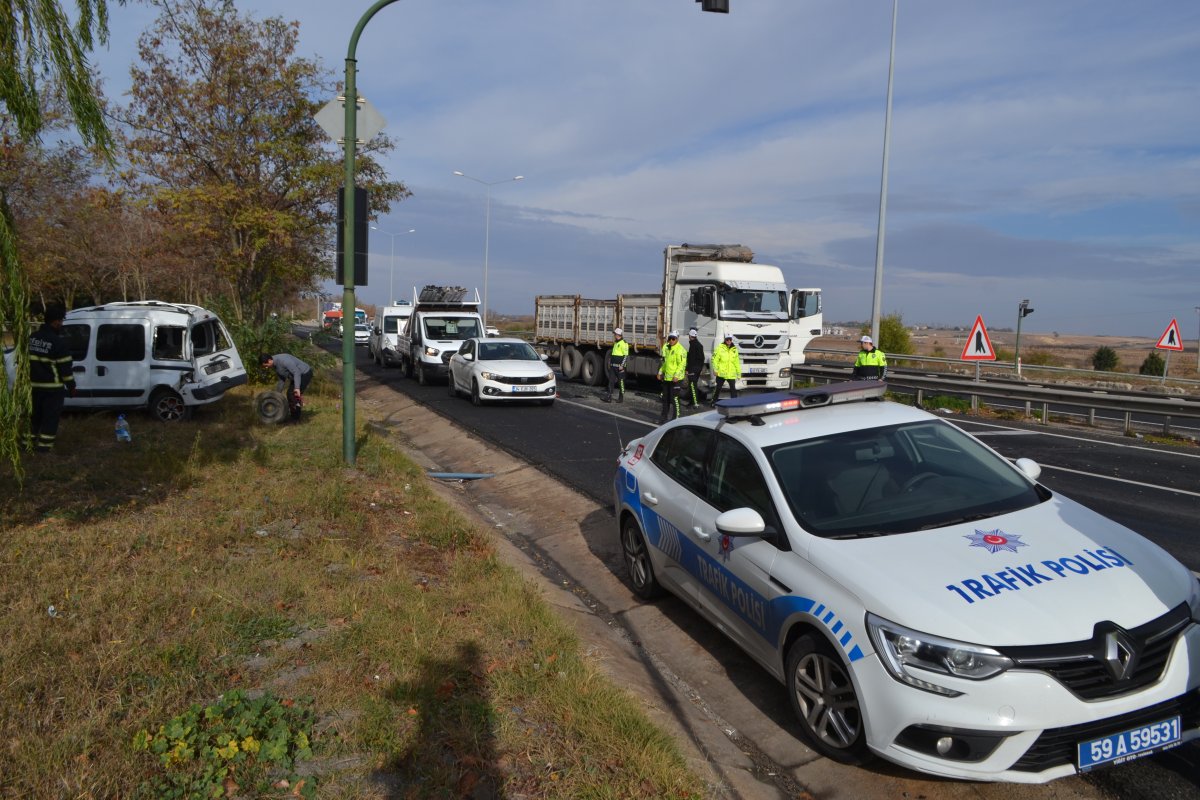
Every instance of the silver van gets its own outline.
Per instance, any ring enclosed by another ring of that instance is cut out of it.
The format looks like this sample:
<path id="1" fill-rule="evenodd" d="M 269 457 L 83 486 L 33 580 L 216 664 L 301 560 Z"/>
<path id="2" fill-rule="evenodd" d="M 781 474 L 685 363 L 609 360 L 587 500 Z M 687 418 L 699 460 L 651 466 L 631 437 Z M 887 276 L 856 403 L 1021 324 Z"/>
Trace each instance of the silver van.
<path id="1" fill-rule="evenodd" d="M 155 418 L 164 421 L 187 419 L 194 407 L 216 401 L 229 389 L 247 383 L 247 373 L 231 336 L 215 313 L 194 305 L 149 301 L 111 303 L 66 312 L 62 332 L 71 352 L 77 390 L 75 397 L 66 398 L 67 408 L 127 408 L 146 407 Z"/>

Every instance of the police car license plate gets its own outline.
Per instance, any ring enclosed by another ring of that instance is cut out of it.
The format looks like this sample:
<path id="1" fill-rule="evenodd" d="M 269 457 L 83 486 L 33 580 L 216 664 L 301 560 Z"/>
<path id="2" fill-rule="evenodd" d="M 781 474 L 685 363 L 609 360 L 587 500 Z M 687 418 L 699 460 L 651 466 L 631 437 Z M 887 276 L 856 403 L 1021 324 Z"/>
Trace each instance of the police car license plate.
<path id="1" fill-rule="evenodd" d="M 767 372 L 767 368 L 763 367 L 747 367 L 745 370 L 746 373 L 751 374 L 764 374 Z"/>
<path id="2" fill-rule="evenodd" d="M 528 393 L 537 391 L 539 387 L 532 385 L 519 385 L 511 387 L 514 393 Z"/>
<path id="3" fill-rule="evenodd" d="M 1177 716 L 1166 720 L 1078 744 L 1078 765 L 1081 772 L 1103 765 L 1120 763 L 1179 745 L 1181 736 L 1181 718 Z"/>

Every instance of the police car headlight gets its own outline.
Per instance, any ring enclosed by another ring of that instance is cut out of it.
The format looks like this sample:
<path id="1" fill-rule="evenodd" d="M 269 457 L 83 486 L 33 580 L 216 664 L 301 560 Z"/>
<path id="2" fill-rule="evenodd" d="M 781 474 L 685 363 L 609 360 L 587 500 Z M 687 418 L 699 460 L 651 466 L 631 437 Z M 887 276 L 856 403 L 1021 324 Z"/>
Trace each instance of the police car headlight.
<path id="1" fill-rule="evenodd" d="M 1013 666 L 1013 662 L 993 649 L 942 638 L 918 632 L 885 620 L 872 614 L 868 614 L 867 623 L 881 661 L 894 678 L 904 683 L 929 692 L 954 697 L 963 693 L 930 681 L 937 674 L 972 680 L 985 680 L 996 676 Z"/>

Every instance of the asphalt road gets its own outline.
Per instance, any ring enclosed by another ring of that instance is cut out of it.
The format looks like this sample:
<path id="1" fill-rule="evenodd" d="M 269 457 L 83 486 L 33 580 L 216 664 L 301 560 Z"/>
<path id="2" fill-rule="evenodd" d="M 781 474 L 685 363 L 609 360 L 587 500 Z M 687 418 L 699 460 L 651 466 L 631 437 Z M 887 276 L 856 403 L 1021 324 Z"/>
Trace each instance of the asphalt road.
<path id="1" fill-rule="evenodd" d="M 1200 453 L 1087 431 L 1012 423 L 994 424 L 953 416 L 952 420 L 1009 458 L 1030 457 L 1043 466 L 1041 482 L 1155 540 L 1195 571 L 1200 572 L 1200 546 L 1193 536 L 1200 513 Z M 621 443 L 651 430 L 659 415 L 658 401 L 651 384 L 631 388 L 623 405 L 604 404 L 597 389 L 561 382 L 559 399 L 552 408 L 522 404 L 476 407 L 464 398 L 451 398 L 445 385 L 422 387 L 396 369 L 375 367 L 360 347 L 358 369 L 409 396 L 481 438 L 535 466 L 602 504 L 611 505 L 611 478 Z M 1150 759 L 1040 787 L 975 787 L 970 797 L 1044 798 L 1078 796 L 1160 799 L 1195 798 L 1200 791 L 1200 745 L 1194 742 Z M 745 676 L 737 682 L 747 694 L 740 700 L 766 710 L 779 701 L 777 688 L 756 665 L 680 603 L 668 599 L 668 614 L 684 633 L 712 653 L 730 673 Z M 590 550 L 605 561 L 615 560 L 615 543 L 597 541 Z M 783 732 L 789 727 L 786 712 L 769 713 Z M 893 794 L 883 788 L 893 777 L 884 770 L 879 796 Z M 1068 781 L 1074 788 L 1062 795 Z M 758 673 L 764 680 L 748 680 Z"/>

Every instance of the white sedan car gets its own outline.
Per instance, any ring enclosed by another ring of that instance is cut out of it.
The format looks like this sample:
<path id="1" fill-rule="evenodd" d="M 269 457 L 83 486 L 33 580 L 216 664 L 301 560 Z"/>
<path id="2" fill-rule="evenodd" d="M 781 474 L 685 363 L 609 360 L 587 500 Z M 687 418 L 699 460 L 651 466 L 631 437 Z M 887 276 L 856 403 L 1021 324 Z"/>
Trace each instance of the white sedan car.
<path id="1" fill-rule="evenodd" d="M 633 588 L 644 599 L 669 589 L 725 633 L 782 683 L 809 746 L 831 759 L 857 765 L 876 755 L 921 772 L 962 779 L 1035 783 L 1132 760 L 1200 737 L 1200 584 L 1189 570 L 1152 542 L 1037 483 L 1040 467 L 1025 458 L 1012 463 L 951 423 L 912 407 L 881 401 L 885 387 L 875 382 L 850 382 L 826 387 L 721 400 L 716 410 L 675 420 L 628 444 L 613 478 L 617 527 Z"/>
<path id="2" fill-rule="evenodd" d="M 527 342 L 514 338 L 472 338 L 464 341 L 460 348 L 448 359 L 448 386 L 451 397 L 465 392 L 477 406 L 490 401 L 537 400 L 543 405 L 552 405 L 556 396 L 556 383 L 554 375 L 542 356 Z"/>

